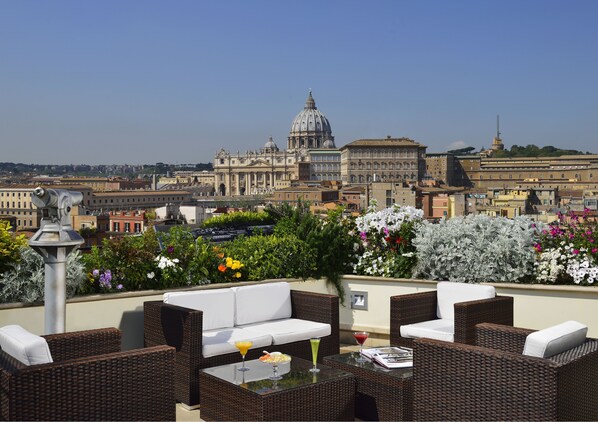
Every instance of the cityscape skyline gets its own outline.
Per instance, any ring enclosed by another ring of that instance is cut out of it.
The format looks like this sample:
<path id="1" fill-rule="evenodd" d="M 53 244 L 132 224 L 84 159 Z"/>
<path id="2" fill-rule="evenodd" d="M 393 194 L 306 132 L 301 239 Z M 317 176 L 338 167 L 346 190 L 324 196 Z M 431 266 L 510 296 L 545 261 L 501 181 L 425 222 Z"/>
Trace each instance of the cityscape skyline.
<path id="1" fill-rule="evenodd" d="M 0 49 L 0 139 L 4 148 L 0 161 L 43 164 L 210 163 L 219 149 L 246 151 L 262 148 L 271 135 L 279 148 L 286 148 L 291 122 L 304 105 L 310 88 L 319 110 L 329 119 L 337 148 L 360 138 L 408 137 L 427 146 L 430 153 L 466 147 L 489 148 L 496 133 L 496 116 L 500 114 L 502 139 L 506 147 L 531 144 L 594 152 L 598 130 L 598 56 L 595 51 L 598 31 L 593 21 L 598 4 L 590 0 L 560 1 L 542 0 L 493 2 L 457 1 L 376 1 L 365 5 L 356 1 L 302 2 L 301 7 L 288 2 L 262 1 L 201 2 L 197 1 L 94 2 L 60 1 L 44 3 L 24 0 L 2 2 Z"/>

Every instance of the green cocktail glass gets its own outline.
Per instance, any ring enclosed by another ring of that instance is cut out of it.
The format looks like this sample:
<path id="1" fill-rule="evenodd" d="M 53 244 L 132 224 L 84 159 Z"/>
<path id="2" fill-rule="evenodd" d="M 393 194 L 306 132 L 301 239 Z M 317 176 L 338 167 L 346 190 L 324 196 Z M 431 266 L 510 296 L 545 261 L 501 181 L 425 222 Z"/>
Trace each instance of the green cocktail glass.
<path id="1" fill-rule="evenodd" d="M 312 353 L 312 360 L 313 366 L 309 371 L 313 373 L 317 373 L 321 370 L 317 367 L 317 358 L 320 341 L 320 338 L 310 338 L 311 349 Z"/>

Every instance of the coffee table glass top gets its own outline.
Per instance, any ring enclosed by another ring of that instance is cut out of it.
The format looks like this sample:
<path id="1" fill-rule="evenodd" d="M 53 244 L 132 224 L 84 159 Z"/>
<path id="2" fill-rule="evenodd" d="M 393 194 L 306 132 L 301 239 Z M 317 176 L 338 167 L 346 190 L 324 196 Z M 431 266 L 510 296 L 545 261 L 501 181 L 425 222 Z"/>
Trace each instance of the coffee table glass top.
<path id="1" fill-rule="evenodd" d="M 333 380 L 348 376 L 348 373 L 319 364 L 320 372 L 314 373 L 307 371 L 312 367 L 312 363 L 293 356 L 291 362 L 278 365 L 278 373 L 282 375 L 282 379 L 276 381 L 268 379 L 273 373 L 272 365 L 256 360 L 245 361 L 245 366 L 250 369 L 247 371 L 239 371 L 238 368 L 242 366 L 241 362 L 237 363 L 208 368 L 200 371 L 259 394 L 267 394 L 309 385 L 325 381 Z"/>
<path id="2" fill-rule="evenodd" d="M 328 356 L 325 359 L 337 362 L 358 368 L 386 374 L 386 375 L 398 378 L 408 378 L 413 376 L 413 367 L 388 369 L 378 364 L 374 363 L 369 360 L 365 362 L 359 362 L 355 360 L 359 356 L 359 352 L 349 352 L 336 355 Z"/>

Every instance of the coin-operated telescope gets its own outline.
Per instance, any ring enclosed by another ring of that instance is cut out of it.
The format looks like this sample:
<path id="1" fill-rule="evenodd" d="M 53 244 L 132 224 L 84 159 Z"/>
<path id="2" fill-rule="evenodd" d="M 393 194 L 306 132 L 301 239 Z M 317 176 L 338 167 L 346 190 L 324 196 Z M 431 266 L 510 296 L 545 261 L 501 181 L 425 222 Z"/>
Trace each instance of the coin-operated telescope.
<path id="1" fill-rule="evenodd" d="M 83 196 L 80 192 L 76 192 L 60 189 L 46 189 L 38 186 L 32 193 L 32 203 L 42 210 L 42 216 L 40 228 L 29 241 L 30 246 L 43 257 L 45 264 L 45 334 L 61 333 L 65 331 L 66 301 L 66 261 L 69 254 L 85 241 L 72 227 L 70 217 L 71 208 L 82 202 Z"/>

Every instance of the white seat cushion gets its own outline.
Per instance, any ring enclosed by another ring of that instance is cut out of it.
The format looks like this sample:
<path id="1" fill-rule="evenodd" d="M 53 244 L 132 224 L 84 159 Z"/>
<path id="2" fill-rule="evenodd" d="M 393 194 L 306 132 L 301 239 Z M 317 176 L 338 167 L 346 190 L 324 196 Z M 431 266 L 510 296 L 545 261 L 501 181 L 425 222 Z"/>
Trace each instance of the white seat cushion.
<path id="1" fill-rule="evenodd" d="M 235 293 L 235 302 L 236 306 L 235 319 L 235 325 L 240 326 L 260 322 L 273 320 L 290 318 L 292 313 L 292 307 L 290 295 L 290 287 L 288 283 L 284 282 L 277 283 L 269 283 L 231 288 Z"/>
<path id="2" fill-rule="evenodd" d="M 4 352 L 10 355 L 21 362 L 27 365 L 34 365 L 54 362 L 52 358 L 46 339 L 40 336 L 31 333 L 18 325 L 10 325 L 0 328 L 0 346 Z"/>
<path id="3" fill-rule="evenodd" d="M 240 353 L 234 343 L 238 341 L 248 340 L 253 342 L 251 349 L 266 347 L 272 345 L 272 338 L 270 334 L 248 328 L 227 328 L 218 330 L 204 331 L 202 338 L 202 353 L 203 357 L 208 357 L 221 355 L 231 353 Z M 239 359 L 242 357 L 239 354 Z"/>
<path id="4" fill-rule="evenodd" d="M 494 298 L 496 294 L 493 286 L 471 284 L 451 282 L 439 282 L 437 285 L 437 317 L 441 319 L 447 319 L 454 320 L 454 304 L 457 303 L 485 299 Z"/>
<path id="5" fill-rule="evenodd" d="M 563 323 L 541 330 L 529 334 L 526 338 L 523 354 L 526 355 L 547 358 L 563 352 L 583 344 L 586 338 L 588 327 L 576 321 L 568 321 Z"/>
<path id="6" fill-rule="evenodd" d="M 272 336 L 272 345 L 285 344 L 298 341 L 307 340 L 314 337 L 324 337 L 331 334 L 331 328 L 330 324 L 298 319 L 290 319 L 270 321 L 252 324 L 244 326 L 253 330 L 268 333 Z"/>
<path id="7" fill-rule="evenodd" d="M 211 330 L 225 328 L 234 326 L 235 298 L 234 292 L 229 287 L 224 289 L 178 292 L 168 292 L 163 295 L 163 301 L 166 303 L 191 309 L 203 311 L 203 330 Z"/>
<path id="8" fill-rule="evenodd" d="M 400 333 L 402 337 L 409 338 L 428 338 L 450 342 L 454 342 L 454 319 L 437 319 L 408 325 L 402 325 L 400 328 Z"/>

